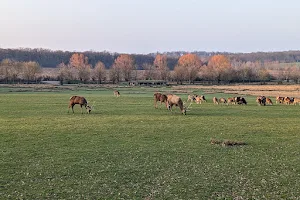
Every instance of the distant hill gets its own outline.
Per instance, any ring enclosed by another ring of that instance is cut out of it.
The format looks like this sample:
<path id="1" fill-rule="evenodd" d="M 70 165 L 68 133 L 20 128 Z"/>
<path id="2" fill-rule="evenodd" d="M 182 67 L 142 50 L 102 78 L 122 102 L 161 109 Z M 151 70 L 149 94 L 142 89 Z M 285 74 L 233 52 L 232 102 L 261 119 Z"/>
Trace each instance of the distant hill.
<path id="1" fill-rule="evenodd" d="M 164 52 L 168 57 L 168 64 L 170 69 L 173 69 L 177 62 L 179 57 L 187 53 L 192 53 L 196 54 L 204 60 L 207 60 L 210 56 L 218 54 L 223 54 L 229 56 L 233 60 L 245 62 L 249 61 L 253 62 L 257 61 L 264 62 L 273 62 L 275 61 L 283 63 L 289 63 L 300 62 L 300 51 L 265 52 L 245 53 L 216 52 L 194 51 L 195 52 L 177 51 L 172 52 Z M 17 61 L 35 61 L 39 63 L 42 67 L 54 68 L 61 63 L 67 64 L 72 54 L 79 52 L 61 51 L 55 51 L 47 49 L 40 49 L 42 48 L 34 49 L 27 48 L 13 49 L 4 49 L 0 48 L 0 61 L 7 58 Z M 105 64 L 106 68 L 110 68 L 112 65 L 115 59 L 120 53 L 113 53 L 105 51 L 101 52 L 89 51 L 80 52 L 89 58 L 89 62 L 93 67 L 98 61 L 102 61 Z M 152 64 L 154 60 L 157 53 L 150 53 L 148 54 L 132 54 L 139 69 L 141 69 L 143 64 L 146 63 Z"/>

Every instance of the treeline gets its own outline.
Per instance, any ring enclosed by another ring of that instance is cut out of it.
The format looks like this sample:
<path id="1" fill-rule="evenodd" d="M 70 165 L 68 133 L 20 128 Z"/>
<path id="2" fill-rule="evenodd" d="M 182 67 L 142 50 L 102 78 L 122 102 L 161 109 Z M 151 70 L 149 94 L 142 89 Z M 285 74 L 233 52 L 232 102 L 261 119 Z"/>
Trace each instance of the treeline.
<path id="1" fill-rule="evenodd" d="M 61 51 L 55 51 L 47 49 L 32 49 L 28 48 L 12 49 L 4 49 L 0 48 L 0 61 L 4 59 L 8 59 L 19 62 L 26 62 L 33 61 L 38 63 L 42 67 L 53 68 L 57 67 L 61 63 L 67 64 L 70 58 L 73 54 L 79 52 Z M 263 63 L 270 62 L 289 63 L 300 62 L 300 51 L 267 52 L 247 53 L 240 53 L 196 51 L 191 53 L 196 55 L 200 57 L 204 62 L 208 61 L 209 57 L 220 54 L 228 56 L 228 59 L 243 62 L 259 62 Z M 80 52 L 89 58 L 89 64 L 95 66 L 98 61 L 101 61 L 105 66 L 108 69 L 112 67 L 115 59 L 121 54 L 117 53 L 113 53 L 104 51 L 102 52 L 87 51 L 83 52 Z M 155 57 L 158 53 L 151 53 L 149 54 L 131 54 L 135 62 L 137 69 L 142 69 L 143 64 L 153 64 Z M 167 65 L 170 70 L 174 69 L 177 63 L 179 58 L 183 55 L 189 53 L 184 51 L 176 51 L 174 52 L 169 52 L 161 53 L 168 57 L 168 61 Z"/>
<path id="2" fill-rule="evenodd" d="M 62 62 L 56 66 L 56 72 L 50 76 L 40 73 L 41 68 L 38 62 L 32 61 L 17 61 L 6 58 L 0 62 L 0 83 L 6 83 L 39 82 L 43 80 L 59 80 L 61 84 L 68 83 L 114 83 L 127 82 L 139 80 L 160 80 L 176 82 L 179 84 L 187 83 L 192 84 L 198 81 L 208 82 L 212 84 L 249 82 L 266 82 L 275 80 L 279 82 L 288 81 L 293 81 L 299 84 L 300 76 L 300 67 L 298 63 L 261 62 L 260 61 L 250 62 L 251 61 L 244 62 L 233 59 L 228 55 L 217 54 L 206 58 L 201 57 L 193 53 L 183 54 L 177 60 L 173 69 L 169 68 L 170 58 L 165 54 L 156 54 L 152 61 L 146 62 L 139 66 L 136 61 L 134 56 L 129 54 L 120 54 L 114 59 L 112 64 L 109 68 L 100 60 L 94 65 L 90 63 L 90 59 L 87 54 L 79 53 L 72 54 L 67 63 Z"/>

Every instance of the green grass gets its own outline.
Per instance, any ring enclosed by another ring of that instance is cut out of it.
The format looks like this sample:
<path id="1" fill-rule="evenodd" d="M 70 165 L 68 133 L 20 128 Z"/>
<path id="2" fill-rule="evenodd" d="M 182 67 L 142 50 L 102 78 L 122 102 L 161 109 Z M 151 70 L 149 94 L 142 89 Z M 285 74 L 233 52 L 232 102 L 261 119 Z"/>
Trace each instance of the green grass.
<path id="1" fill-rule="evenodd" d="M 126 88 L 122 89 L 120 98 L 114 98 L 111 90 L 87 90 L 83 88 L 76 91 L 36 92 L 32 91 L 22 92 L 0 90 L 0 145 L 1 149 L 0 162 L 0 198 L 5 199 L 232 199 L 240 197 L 244 199 L 300 199 L 300 193 L 300 127 L 299 122 L 300 106 L 275 105 L 271 106 L 256 106 L 255 97 L 246 97 L 249 105 L 243 106 L 232 105 L 230 106 L 212 105 L 213 94 L 206 95 L 209 102 L 199 105 L 193 104 L 186 116 L 182 115 L 177 107 L 171 113 L 162 106 L 155 110 L 153 104 L 153 93 L 156 89 L 146 88 L 130 89 Z M 67 109 L 69 97 L 76 94 L 85 96 L 89 102 L 95 102 L 95 110 L 89 115 L 80 113 L 79 105 L 75 105 L 75 114 L 67 113 Z M 247 146 L 225 147 L 210 144 L 210 138 L 244 141 Z M 178 94 L 186 100 L 187 94 Z M 225 98 L 231 95 L 223 94 Z M 222 93 L 215 96 L 221 97 Z"/>

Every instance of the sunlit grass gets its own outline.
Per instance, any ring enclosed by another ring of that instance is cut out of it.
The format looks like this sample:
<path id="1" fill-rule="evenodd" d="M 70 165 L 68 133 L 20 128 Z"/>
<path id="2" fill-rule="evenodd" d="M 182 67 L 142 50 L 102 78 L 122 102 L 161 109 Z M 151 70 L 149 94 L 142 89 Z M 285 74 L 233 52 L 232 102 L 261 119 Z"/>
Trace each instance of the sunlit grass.
<path id="1" fill-rule="evenodd" d="M 0 165 L 0 196 L 5 199 L 148 199 L 232 199 L 238 197 L 246 199 L 299 199 L 300 157 L 299 149 L 300 139 L 300 127 L 299 122 L 300 106 L 291 106 L 279 105 L 262 107 L 256 105 L 254 97 L 246 97 L 249 103 L 245 106 L 233 105 L 229 106 L 213 105 L 211 100 L 214 94 L 207 95 L 208 102 L 200 105 L 193 104 L 186 116 L 181 115 L 178 107 L 171 113 L 162 106 L 154 110 L 153 101 L 153 89 L 138 88 L 133 90 L 124 88 L 121 92 L 121 98 L 115 98 L 110 90 L 49 92 L 2 92 L 0 102 L 0 144 L 1 148 Z M 79 105 L 75 105 L 75 114 L 67 113 L 68 99 L 73 94 L 85 96 L 96 108 L 90 115 L 80 113 Z M 210 138 L 244 141 L 247 145 L 232 147 L 225 147 L 210 144 Z M 186 94 L 178 94 L 186 100 Z"/>

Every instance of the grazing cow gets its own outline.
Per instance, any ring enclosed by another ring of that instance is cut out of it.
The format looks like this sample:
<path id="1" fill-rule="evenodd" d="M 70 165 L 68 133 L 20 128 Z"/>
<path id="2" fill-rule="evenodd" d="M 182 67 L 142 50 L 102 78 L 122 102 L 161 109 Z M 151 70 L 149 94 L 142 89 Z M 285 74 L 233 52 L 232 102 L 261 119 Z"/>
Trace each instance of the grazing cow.
<path id="1" fill-rule="evenodd" d="M 195 97 L 196 101 L 197 104 L 201 104 L 202 102 L 206 102 L 206 99 L 204 95 L 200 95 L 202 96 L 197 96 Z"/>
<path id="2" fill-rule="evenodd" d="M 239 102 L 241 98 L 242 97 L 234 97 L 234 99 L 235 103 Z"/>
<path id="3" fill-rule="evenodd" d="M 188 96 L 187 102 L 191 101 L 189 102 L 193 102 L 197 99 L 195 98 L 199 95 L 188 95 Z"/>
<path id="4" fill-rule="evenodd" d="M 256 102 L 260 105 L 261 105 L 265 106 L 266 104 L 266 97 L 264 96 L 259 96 L 256 98 Z"/>
<path id="5" fill-rule="evenodd" d="M 114 96 L 119 97 L 120 97 L 120 92 L 118 90 L 114 90 L 113 94 L 114 92 Z"/>
<path id="6" fill-rule="evenodd" d="M 227 102 L 228 101 L 224 98 L 220 98 L 219 100 L 219 104 L 220 103 L 226 104 Z"/>
<path id="7" fill-rule="evenodd" d="M 213 103 L 215 104 L 219 104 L 218 98 L 214 97 L 213 98 Z"/>
<path id="8" fill-rule="evenodd" d="M 85 106 L 86 109 L 88 114 L 91 112 L 92 108 L 93 107 L 89 106 L 87 101 L 84 97 L 78 96 L 72 96 L 70 99 L 69 103 L 68 112 L 68 114 L 71 107 L 73 112 L 74 114 L 74 112 L 73 108 L 75 104 L 79 104 L 81 108 L 81 113 L 83 114 L 82 106 Z"/>
<path id="9" fill-rule="evenodd" d="M 271 99 L 270 98 L 266 98 L 266 104 L 271 105 L 273 105 L 273 103 Z"/>
<path id="10" fill-rule="evenodd" d="M 297 102 L 300 106 L 300 98 L 294 98 L 293 103 L 295 105 L 297 105 Z"/>
<path id="11" fill-rule="evenodd" d="M 239 100 L 235 102 L 238 104 L 243 104 L 247 105 L 247 102 L 244 97 L 242 97 L 238 99 Z"/>
<path id="12" fill-rule="evenodd" d="M 227 101 L 227 105 L 229 105 L 229 103 L 234 104 L 235 104 L 235 99 L 233 98 L 228 98 Z"/>
<path id="13" fill-rule="evenodd" d="M 284 98 L 283 102 L 288 105 L 291 105 L 289 104 L 293 103 L 292 98 L 288 97 L 284 97 Z"/>
<path id="14" fill-rule="evenodd" d="M 276 104 L 280 103 L 281 105 L 284 101 L 284 97 L 277 96 L 276 99 Z"/>
<path id="15" fill-rule="evenodd" d="M 179 96 L 175 95 L 169 95 L 166 97 L 168 97 L 167 101 L 168 109 L 171 110 L 172 110 L 173 105 L 178 106 L 180 109 L 182 113 L 182 114 L 186 115 L 186 109 L 183 105 L 183 102 Z"/>
<path id="16" fill-rule="evenodd" d="M 157 107 L 157 102 L 159 101 L 162 106 L 163 101 L 165 104 L 167 108 L 167 96 L 163 94 L 159 93 L 154 93 L 154 104 L 156 109 Z"/>

